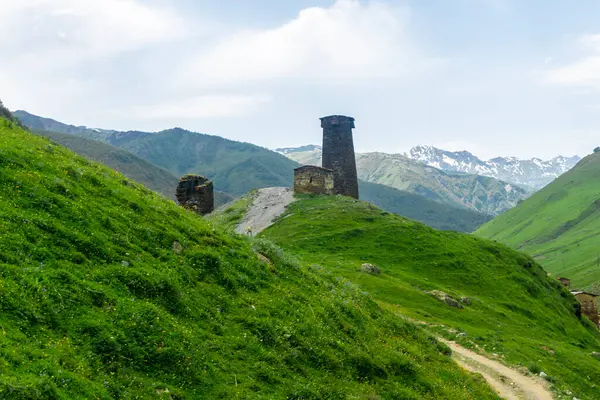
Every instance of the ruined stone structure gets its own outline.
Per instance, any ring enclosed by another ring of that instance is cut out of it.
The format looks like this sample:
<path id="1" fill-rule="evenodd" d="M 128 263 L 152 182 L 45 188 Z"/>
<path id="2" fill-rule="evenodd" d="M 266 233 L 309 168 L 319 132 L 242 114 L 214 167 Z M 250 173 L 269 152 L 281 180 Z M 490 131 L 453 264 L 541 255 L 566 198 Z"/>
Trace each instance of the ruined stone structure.
<path id="1" fill-rule="evenodd" d="M 201 215 L 205 215 L 211 213 L 214 209 L 214 194 L 213 183 L 206 178 L 198 175 L 185 175 L 180 180 L 176 190 L 176 197 L 180 205 L 186 208 L 196 212 Z"/>
<path id="2" fill-rule="evenodd" d="M 569 278 L 564 277 L 561 277 L 557 278 L 565 287 L 570 288 L 570 286 L 571 282 Z"/>
<path id="3" fill-rule="evenodd" d="M 590 293 L 578 291 L 575 291 L 570 293 L 572 293 L 581 305 L 581 312 L 591 320 L 594 324 L 598 326 L 600 324 L 600 320 L 598 308 L 598 295 Z"/>
<path id="4" fill-rule="evenodd" d="M 334 194 L 334 178 L 332 170 L 316 166 L 307 165 L 294 169 L 294 192 L 297 194 L 305 193 L 312 194 Z"/>
<path id="5" fill-rule="evenodd" d="M 359 199 L 357 172 L 352 133 L 354 126 L 354 118 L 340 115 L 334 115 L 321 118 L 321 125 L 323 132 L 322 166 L 333 171 L 334 185 L 334 190 L 335 194 L 339 194 Z"/>

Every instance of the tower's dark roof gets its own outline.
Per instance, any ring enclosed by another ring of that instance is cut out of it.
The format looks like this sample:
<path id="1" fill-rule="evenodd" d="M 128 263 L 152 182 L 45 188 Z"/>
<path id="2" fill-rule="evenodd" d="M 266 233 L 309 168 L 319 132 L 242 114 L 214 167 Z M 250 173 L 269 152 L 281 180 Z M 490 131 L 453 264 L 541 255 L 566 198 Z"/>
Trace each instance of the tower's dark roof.
<path id="1" fill-rule="evenodd" d="M 355 128 L 354 124 L 355 118 L 341 115 L 333 115 L 320 118 L 322 128 L 343 125 L 348 126 L 351 128 Z"/>
<path id="2" fill-rule="evenodd" d="M 329 115 L 331 116 L 327 116 L 320 118 L 321 121 L 326 120 L 333 119 L 337 119 L 342 121 L 347 120 L 354 121 L 356 120 L 352 117 L 341 115 Z"/>

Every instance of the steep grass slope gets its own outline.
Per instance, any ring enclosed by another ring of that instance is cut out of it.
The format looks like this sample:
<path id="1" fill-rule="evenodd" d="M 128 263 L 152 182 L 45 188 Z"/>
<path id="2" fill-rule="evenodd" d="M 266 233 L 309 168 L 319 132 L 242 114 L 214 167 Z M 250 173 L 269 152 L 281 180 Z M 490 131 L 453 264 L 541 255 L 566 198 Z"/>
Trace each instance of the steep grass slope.
<path id="1" fill-rule="evenodd" d="M 173 174 L 146 161 L 130 153 L 101 142 L 73 135 L 46 131 L 35 132 L 57 143 L 68 148 L 76 153 L 89 159 L 104 164 L 152 190 L 162 194 L 169 198 L 174 198 L 174 193 L 178 183 L 178 179 Z"/>
<path id="2" fill-rule="evenodd" d="M 196 399 L 348 399 L 352 398 L 453 399 L 497 399 L 481 381 L 462 372 L 444 353 L 448 350 L 414 326 L 379 308 L 368 296 L 344 280 L 316 268 L 306 268 L 287 258 L 276 248 L 263 241 L 250 242 L 221 233 L 204 220 L 110 170 L 18 128 L 16 123 L 0 120 L 0 397 L 14 399 L 133 398 Z M 271 259 L 269 263 L 259 260 L 256 251 Z"/>
<path id="3" fill-rule="evenodd" d="M 404 316 L 423 321 L 433 329 L 470 347 L 479 346 L 511 365 L 518 365 L 549 374 L 556 387 L 563 395 L 568 392 L 581 399 L 597 399 L 600 361 L 591 356 L 591 352 L 600 350 L 600 334 L 587 318 L 580 320 L 576 315 L 576 300 L 556 281 L 548 277 L 542 268 L 525 255 L 485 239 L 459 233 L 436 231 L 416 222 L 386 213 L 368 204 L 343 197 L 303 197 L 290 205 L 288 213 L 262 234 L 298 257 L 304 262 L 319 265 L 332 272 L 344 276 L 368 292 L 384 306 Z M 438 289 L 458 299 L 468 297 L 462 309 L 452 308 L 426 292 Z M 384 272 L 379 276 L 358 272 L 362 263 L 374 263 Z"/>
<path id="4" fill-rule="evenodd" d="M 528 199 L 515 208 L 499 216 L 477 230 L 476 235 L 497 240 L 512 247 L 529 253 L 549 271 L 556 275 L 561 275 L 571 278 L 574 286 L 578 288 L 600 288 L 600 152 L 588 156 L 578 163 L 574 168 Z"/>
<path id="5" fill-rule="evenodd" d="M 76 153 L 85 157 L 91 160 L 99 162 L 123 174 L 129 178 L 143 185 L 152 190 L 162 194 L 166 197 L 171 199 L 175 199 L 174 193 L 178 183 L 178 178 L 166 170 L 158 167 L 138 157 L 131 153 L 102 142 L 70 134 L 61 133 L 46 131 L 35 131 L 39 135 L 50 138 L 53 141 L 68 148 Z M 234 199 L 221 191 L 215 191 L 215 205 L 218 206 L 224 204 Z"/>

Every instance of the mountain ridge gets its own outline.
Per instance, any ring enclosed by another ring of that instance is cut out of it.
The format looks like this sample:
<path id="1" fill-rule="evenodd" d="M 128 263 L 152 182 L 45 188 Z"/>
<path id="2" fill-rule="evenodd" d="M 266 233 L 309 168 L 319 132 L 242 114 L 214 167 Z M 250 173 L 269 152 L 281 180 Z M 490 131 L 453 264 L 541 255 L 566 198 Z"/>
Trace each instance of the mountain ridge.
<path id="1" fill-rule="evenodd" d="M 570 157 L 558 156 L 548 160 L 544 160 L 537 158 L 526 160 L 519 159 L 515 157 L 496 157 L 486 161 L 467 151 L 458 151 L 454 152 L 441 149 L 431 146 L 417 146 L 403 154 L 410 158 L 446 171 L 468 173 L 491 177 L 527 188 L 531 190 L 538 190 L 573 167 L 581 158 L 577 156 Z"/>
<path id="2" fill-rule="evenodd" d="M 539 158 L 521 159 L 514 157 L 496 157 L 486 161 L 465 150 L 461 151 L 449 151 L 427 145 L 415 146 L 407 152 L 401 153 L 387 153 L 383 152 L 357 153 L 357 154 L 384 154 L 390 156 L 404 156 L 410 159 L 447 172 L 473 174 L 489 177 L 522 187 L 530 193 L 540 189 L 570 169 L 582 158 L 578 156 L 567 157 L 559 155 L 549 160 L 543 160 Z M 274 150 L 300 162 L 317 163 L 322 147 L 318 145 L 306 145 L 298 147 L 279 148 Z"/>
<path id="3" fill-rule="evenodd" d="M 169 171 L 176 176 L 181 176 L 187 173 L 199 173 L 213 180 L 216 189 L 235 196 L 240 196 L 255 188 L 286 185 L 293 180 L 293 168 L 289 168 L 288 159 L 265 148 L 248 143 L 238 142 L 217 136 L 188 131 L 182 128 L 173 128 L 155 132 L 131 131 L 126 132 L 69 125 L 49 118 L 40 117 L 19 109 L 13 114 L 32 130 L 46 130 L 75 135 L 101 141 L 130 152 L 141 158 Z M 250 171 L 245 178 L 237 172 L 241 165 L 255 169 L 255 174 Z M 248 180 L 247 176 L 259 176 L 253 180 Z"/>
<path id="4" fill-rule="evenodd" d="M 388 186 L 418 194 L 435 201 L 451 205 L 456 205 L 489 215 L 497 215 L 513 207 L 520 201 L 528 196 L 528 192 L 521 187 L 489 177 L 442 170 L 411 159 L 403 154 L 391 154 L 380 152 L 356 154 L 358 177 L 363 180 Z M 275 150 L 281 154 L 302 164 L 321 165 L 321 147 L 316 145 L 309 145 L 299 148 L 284 148 Z"/>

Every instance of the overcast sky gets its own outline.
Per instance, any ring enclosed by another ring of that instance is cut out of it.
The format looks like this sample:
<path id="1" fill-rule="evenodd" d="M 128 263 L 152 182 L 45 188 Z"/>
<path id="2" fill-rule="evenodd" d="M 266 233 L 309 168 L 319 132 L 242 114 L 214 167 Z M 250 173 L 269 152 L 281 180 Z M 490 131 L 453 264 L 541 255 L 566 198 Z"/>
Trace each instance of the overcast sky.
<path id="1" fill-rule="evenodd" d="M 0 0 L 0 99 L 11 109 L 21 109 L 72 124 L 115 129 L 159 130 L 176 126 L 273 148 L 321 142 L 319 116 L 342 114 L 356 117 L 355 144 L 358 151 L 402 152 L 422 143 L 453 150 L 468 150 L 481 157 L 508 156 L 549 158 L 558 155 L 584 155 L 600 144 L 600 0 L 109 0 Z"/>

